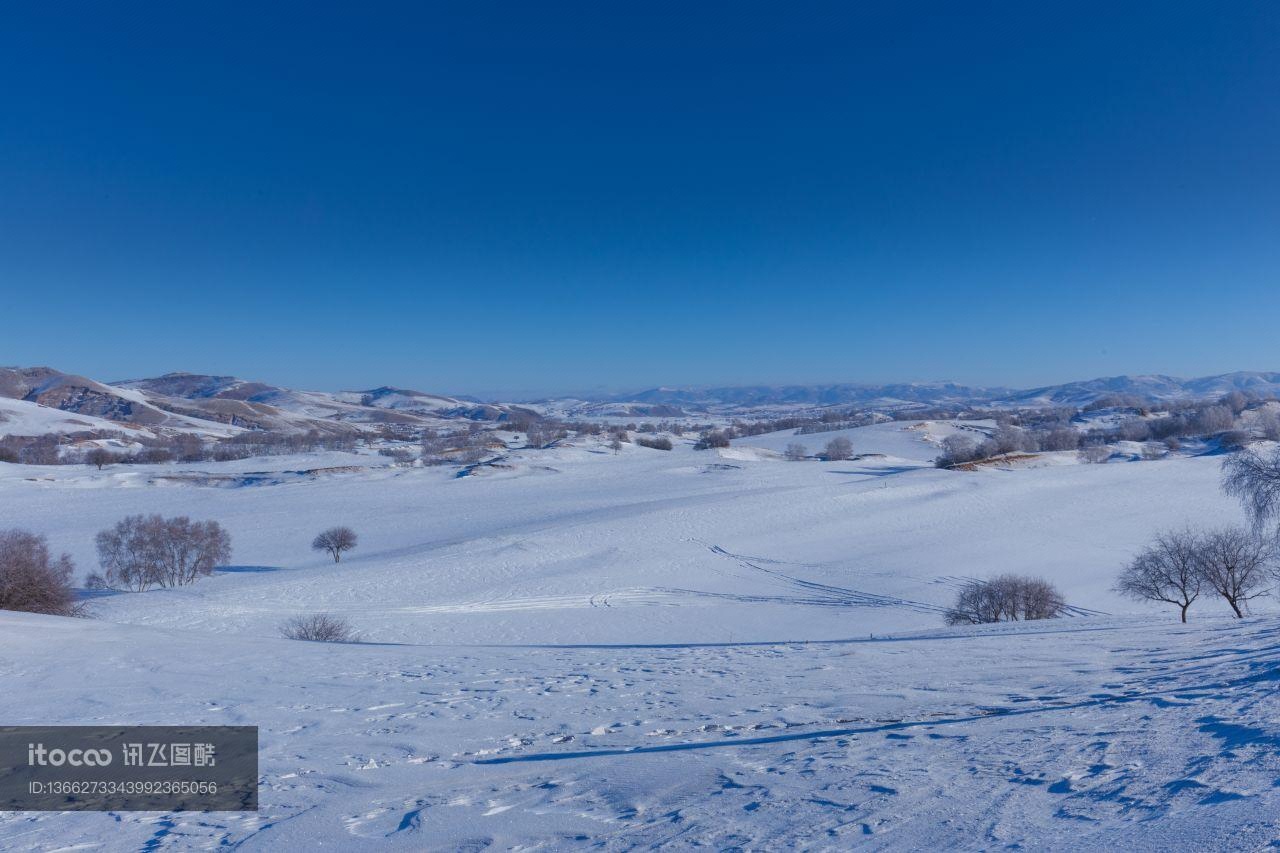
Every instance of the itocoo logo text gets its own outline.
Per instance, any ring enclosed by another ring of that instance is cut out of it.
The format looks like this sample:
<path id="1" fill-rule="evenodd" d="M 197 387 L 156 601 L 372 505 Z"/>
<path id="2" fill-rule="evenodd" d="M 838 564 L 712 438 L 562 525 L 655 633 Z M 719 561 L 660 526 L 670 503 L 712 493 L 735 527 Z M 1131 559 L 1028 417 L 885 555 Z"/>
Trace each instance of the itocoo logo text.
<path id="1" fill-rule="evenodd" d="M 59 748 L 47 749 L 43 743 L 28 744 L 28 766 L 106 766 L 111 764 L 113 759 L 111 751 L 106 749 L 78 749 L 64 750 Z"/>

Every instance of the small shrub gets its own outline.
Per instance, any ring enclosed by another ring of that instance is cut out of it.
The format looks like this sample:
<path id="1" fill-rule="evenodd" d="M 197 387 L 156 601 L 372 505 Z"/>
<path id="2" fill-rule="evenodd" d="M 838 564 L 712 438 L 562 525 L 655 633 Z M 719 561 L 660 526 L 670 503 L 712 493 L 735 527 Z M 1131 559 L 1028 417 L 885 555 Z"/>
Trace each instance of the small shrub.
<path id="1" fill-rule="evenodd" d="M 328 614 L 312 614 L 312 615 L 296 617 L 283 624 L 280 629 L 282 636 L 288 639 L 318 642 L 326 642 L 345 643 L 356 642 L 360 639 L 345 619 Z"/>

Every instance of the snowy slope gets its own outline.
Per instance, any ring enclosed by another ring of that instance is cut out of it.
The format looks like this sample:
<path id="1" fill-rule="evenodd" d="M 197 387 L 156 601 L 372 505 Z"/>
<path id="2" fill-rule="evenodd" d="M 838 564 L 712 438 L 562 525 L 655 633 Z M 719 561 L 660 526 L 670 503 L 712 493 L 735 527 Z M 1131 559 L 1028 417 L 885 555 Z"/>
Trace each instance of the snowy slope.
<path id="1" fill-rule="evenodd" d="M 773 450 L 794 438 L 786 433 L 745 439 L 725 451 L 651 450 L 627 444 L 617 456 L 594 442 L 509 454 L 463 478 L 455 470 L 391 467 L 383 456 L 336 454 L 95 471 L 0 464 L 0 502 L 7 524 L 43 532 L 88 571 L 94 533 L 129 513 L 158 511 L 219 519 L 234 536 L 234 565 L 187 589 L 94 597 L 95 621 L 0 614 L 0 672 L 14 689 L 0 691 L 0 718 L 17 722 L 224 722 L 262 725 L 263 811 L 258 815 L 0 815 L 0 846 L 33 850 L 91 842 L 108 832 L 120 847 L 390 848 L 706 846 L 907 849 L 954 847 L 1254 848 L 1278 837 L 1277 620 L 1271 601 L 1242 624 L 1213 602 L 1197 603 L 1185 628 L 1171 610 L 1119 600 L 1110 590 L 1116 571 L 1160 527 L 1237 520 L 1240 509 L 1219 494 L 1217 458 L 962 472 L 933 469 L 934 440 L 956 425 L 888 424 L 846 431 L 858 452 L 885 454 L 852 462 L 782 462 Z M 1010 570 L 1045 575 L 1063 588 L 1074 615 L 1051 623 L 992 629 L 944 629 L 940 615 L 960 581 Z M 337 647 L 280 640 L 283 619 L 321 610 L 345 616 L 369 643 Z M 336 566 L 307 548 L 316 530 L 338 522 L 357 528 L 361 546 Z"/>
<path id="2" fill-rule="evenodd" d="M 141 428 L 125 425 L 93 416 L 70 413 L 57 409 L 31 402 L 0 397 L 0 435 L 34 436 L 49 433 L 68 433 L 89 430 L 114 430 L 124 432 L 147 432 Z"/>
<path id="3" fill-rule="evenodd" d="M 1209 621 L 1193 626 L 1070 622 L 1064 631 L 976 632 L 835 643 L 656 647 L 520 648 L 307 644 L 0 613 L 0 667 L 39 689 L 0 692 L 0 712 L 11 722 L 256 724 L 262 728 L 260 813 L 0 814 L 0 846 L 39 851 L 109 842 L 112 849 L 372 850 L 686 847 L 909 850 L 1020 847 L 1033 849 L 1260 850 L 1278 837 L 1275 675 L 1280 671 L 1275 620 Z"/>

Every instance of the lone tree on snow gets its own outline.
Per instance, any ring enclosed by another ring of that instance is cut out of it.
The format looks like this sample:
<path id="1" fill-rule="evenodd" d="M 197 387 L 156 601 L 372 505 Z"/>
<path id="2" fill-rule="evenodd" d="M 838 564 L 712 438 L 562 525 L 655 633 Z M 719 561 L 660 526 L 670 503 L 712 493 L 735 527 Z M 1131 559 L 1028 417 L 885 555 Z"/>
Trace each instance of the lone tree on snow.
<path id="1" fill-rule="evenodd" d="M 807 457 L 808 453 L 807 449 L 803 444 L 797 443 L 790 443 L 786 446 L 785 453 L 785 458 L 789 461 L 802 461 Z"/>
<path id="2" fill-rule="evenodd" d="M 317 535 L 312 543 L 313 550 L 328 552 L 333 558 L 336 563 L 340 562 L 341 554 L 357 546 L 357 535 L 351 528 L 344 526 L 338 526 L 326 530 Z"/>
<path id="3" fill-rule="evenodd" d="M 85 459 L 86 463 L 93 465 L 100 471 L 105 466 L 118 461 L 117 456 L 104 448 L 98 447 L 92 449 L 86 454 Z"/>
<path id="4" fill-rule="evenodd" d="M 1163 532 L 1122 571 L 1115 587 L 1117 592 L 1131 599 L 1166 602 L 1180 607 L 1182 622 L 1187 622 L 1187 610 L 1200 594 L 1203 581 L 1201 569 L 1201 537 L 1192 530 Z"/>

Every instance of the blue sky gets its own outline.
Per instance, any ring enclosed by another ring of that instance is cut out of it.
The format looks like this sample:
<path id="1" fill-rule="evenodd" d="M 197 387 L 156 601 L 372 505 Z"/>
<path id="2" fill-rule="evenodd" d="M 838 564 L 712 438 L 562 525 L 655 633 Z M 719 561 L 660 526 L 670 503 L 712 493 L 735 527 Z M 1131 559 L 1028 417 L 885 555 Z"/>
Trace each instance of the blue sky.
<path id="1" fill-rule="evenodd" d="M 0 364 L 45 364 L 110 380 L 181 370 L 228 373 L 302 387 L 349 388 L 387 384 L 479 394 L 633 388 L 655 384 L 931 380 L 1028 385 L 1133 371 L 1197 375 L 1239 369 L 1280 369 L 1280 12 L 1270 3 L 494 4 L 369 3 L 334 10 L 322 4 L 31 4 L 7 9 L 0 57 Z"/>

